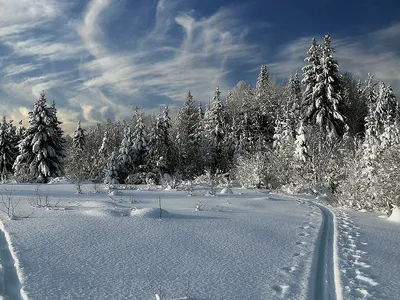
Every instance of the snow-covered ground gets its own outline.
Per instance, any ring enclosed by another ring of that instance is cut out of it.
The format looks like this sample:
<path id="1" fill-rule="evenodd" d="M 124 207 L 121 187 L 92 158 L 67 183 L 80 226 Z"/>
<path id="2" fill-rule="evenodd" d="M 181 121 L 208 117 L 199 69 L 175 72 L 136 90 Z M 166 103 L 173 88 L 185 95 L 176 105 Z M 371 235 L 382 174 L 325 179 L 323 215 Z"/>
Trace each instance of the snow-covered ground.
<path id="1" fill-rule="evenodd" d="M 4 227 L 0 233 L 1 260 L 0 277 L 0 293 L 11 299 L 155 299 L 157 293 L 164 299 L 214 300 L 219 299 L 358 299 L 398 299 L 397 291 L 400 284 L 399 244 L 400 240 L 399 225 L 370 213 L 358 213 L 337 209 L 329 209 L 307 198 L 264 193 L 254 190 L 233 189 L 233 194 L 226 193 L 215 196 L 204 196 L 204 191 L 195 191 L 191 197 L 185 191 L 139 190 L 124 190 L 111 196 L 104 192 L 93 192 L 93 185 L 83 185 L 83 195 L 76 194 L 71 184 L 40 185 L 42 201 L 47 194 L 51 209 L 31 207 L 37 198 L 36 185 L 13 185 L 13 201 L 20 201 L 14 213 L 20 218 L 9 220 L 3 215 Z M 159 198 L 161 198 L 162 213 L 160 221 Z"/>

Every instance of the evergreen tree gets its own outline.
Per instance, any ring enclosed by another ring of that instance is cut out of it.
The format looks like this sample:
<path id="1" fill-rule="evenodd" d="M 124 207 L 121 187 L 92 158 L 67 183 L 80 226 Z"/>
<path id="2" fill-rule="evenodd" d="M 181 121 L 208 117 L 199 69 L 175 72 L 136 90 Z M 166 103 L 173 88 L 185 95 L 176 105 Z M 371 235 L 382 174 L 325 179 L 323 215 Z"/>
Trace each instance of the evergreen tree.
<path id="1" fill-rule="evenodd" d="M 120 176 L 119 178 L 122 183 L 133 169 L 133 159 L 132 155 L 133 151 L 133 144 L 131 140 L 131 134 L 130 127 L 126 127 L 125 131 L 124 132 L 124 137 L 121 143 L 119 150 L 119 154 L 117 158 L 119 169 L 118 167 L 118 172 Z"/>
<path id="2" fill-rule="evenodd" d="M 18 125 L 16 129 L 16 135 L 18 140 L 21 140 L 23 137 L 25 133 L 25 129 L 26 130 L 22 124 L 22 120 L 21 119 L 18 123 Z"/>
<path id="3" fill-rule="evenodd" d="M 339 109 L 342 99 L 340 93 L 340 83 L 338 71 L 338 65 L 336 61 L 333 57 L 333 50 L 331 46 L 331 39 L 329 35 L 324 36 L 324 44 L 321 50 L 320 62 L 316 73 L 315 84 L 312 88 L 312 94 L 305 94 L 312 99 L 312 105 L 308 107 L 307 111 L 306 120 L 313 124 L 317 124 L 321 131 L 323 140 L 326 136 L 332 138 L 344 135 L 345 127 L 345 121 Z"/>
<path id="4" fill-rule="evenodd" d="M 14 164 L 14 171 L 23 179 L 38 180 L 42 182 L 47 182 L 50 177 L 60 176 L 63 171 L 64 148 L 63 139 L 60 135 L 63 132 L 57 127 L 59 123 L 57 120 L 55 107 L 48 107 L 46 104 L 46 98 L 44 92 L 42 92 L 39 99 L 34 105 L 33 109 L 29 114 L 29 126 L 26 131 L 25 138 L 19 142 L 19 154 Z"/>
<path id="5" fill-rule="evenodd" d="M 343 106 L 342 110 L 347 124 L 349 128 L 349 135 L 352 137 L 360 137 L 364 136 L 365 128 L 365 119 L 368 113 L 368 108 L 366 98 L 363 92 L 363 88 L 361 82 L 356 81 L 351 73 L 345 72 L 341 78 L 342 92 Z"/>
<path id="6" fill-rule="evenodd" d="M 73 136 L 72 147 L 77 150 L 82 151 L 84 150 L 85 144 L 85 135 L 84 130 L 81 126 L 81 122 L 78 122 L 78 125 L 75 131 Z"/>
<path id="7" fill-rule="evenodd" d="M 119 167 L 118 163 L 118 159 L 115 151 L 112 151 L 107 161 L 106 170 L 105 168 L 106 175 L 104 180 L 104 184 L 110 185 L 119 183 L 118 182 L 118 178 L 119 176 L 118 171 Z"/>
<path id="8" fill-rule="evenodd" d="M 311 45 L 307 53 L 308 55 L 305 59 L 306 65 L 302 68 L 303 74 L 303 78 L 302 82 L 305 86 L 305 90 L 303 95 L 303 99 L 302 118 L 304 119 L 305 125 L 312 124 L 312 119 L 314 114 L 316 110 L 314 98 L 314 89 L 317 83 L 317 78 L 322 69 L 321 62 L 321 47 L 317 43 L 316 39 L 314 37 L 311 42 Z"/>
<path id="9" fill-rule="evenodd" d="M 15 151 L 14 144 L 15 139 L 13 135 L 12 125 L 12 121 L 8 122 L 5 116 L 0 124 L 0 181 L 3 182 L 7 181 L 12 173 L 12 168 L 14 161 L 15 157 L 14 155 Z"/>
<path id="10" fill-rule="evenodd" d="M 380 81 L 378 85 L 378 92 L 375 105 L 375 110 L 374 114 L 377 123 L 378 131 L 382 132 L 383 130 L 384 123 L 386 119 L 387 115 L 389 115 L 393 118 L 397 117 L 397 101 L 392 89 L 390 85 L 386 86 L 384 82 Z"/>
<path id="11" fill-rule="evenodd" d="M 272 142 L 273 138 L 273 134 L 275 119 L 275 112 L 277 108 L 276 98 L 274 100 L 272 84 L 269 74 L 265 65 L 261 66 L 259 74 L 257 78 L 256 85 L 254 93 L 255 101 L 253 109 L 254 116 L 255 122 L 254 129 L 257 133 L 257 145 L 260 150 L 265 148 L 268 143 Z"/>
<path id="12" fill-rule="evenodd" d="M 224 150 L 224 144 L 225 134 L 224 129 L 225 127 L 223 113 L 223 107 L 221 99 L 221 92 L 217 86 L 211 105 L 207 110 L 204 117 L 204 132 L 207 143 L 207 161 L 206 165 L 209 167 L 212 174 L 216 174 L 217 170 L 224 171 L 226 168 L 226 162 Z"/>
<path id="13" fill-rule="evenodd" d="M 306 162 L 309 158 L 309 136 L 307 128 L 306 128 L 301 122 L 296 136 L 296 140 L 295 145 L 296 145 L 295 152 L 295 156 L 301 161 Z"/>
<path id="14" fill-rule="evenodd" d="M 139 112 L 139 110 L 136 106 L 134 114 L 134 130 L 132 136 L 132 156 L 133 162 L 132 160 L 133 166 L 137 167 L 137 171 L 143 169 L 146 163 L 146 158 L 148 154 L 148 139 L 146 129 L 143 120 L 142 116 Z"/>
<path id="15" fill-rule="evenodd" d="M 150 134 L 149 151 L 150 158 L 153 171 L 161 176 L 166 173 L 171 173 L 173 170 L 173 165 L 174 161 L 172 156 L 173 154 L 172 143 L 170 135 L 170 126 L 169 108 L 165 107 L 162 113 L 160 111 L 153 127 Z"/>
<path id="16" fill-rule="evenodd" d="M 293 138 L 297 137 L 296 136 L 296 131 L 299 124 L 301 118 L 302 96 L 301 88 L 301 84 L 297 71 L 294 76 L 290 76 L 286 91 L 288 99 L 287 103 L 286 112 L 288 114 L 287 119 L 287 124 L 289 131 Z"/>
<path id="17" fill-rule="evenodd" d="M 193 97 L 189 90 L 185 101 L 177 116 L 177 133 L 176 138 L 178 155 L 179 167 L 185 178 L 192 178 L 196 174 L 197 165 L 196 160 L 198 157 L 199 149 L 199 145 L 196 133 L 196 129 L 199 125 L 200 117 L 198 109 L 194 104 Z"/>
<path id="18" fill-rule="evenodd" d="M 90 174 L 90 170 L 86 162 L 87 160 L 88 153 L 85 148 L 85 134 L 80 122 L 79 121 L 73 136 L 72 141 L 72 145 L 70 149 L 67 157 L 67 161 L 65 173 L 67 178 L 76 185 L 78 193 L 81 193 L 81 184 L 84 180 L 89 178 Z"/>
<path id="19" fill-rule="evenodd" d="M 106 170 L 107 166 L 108 160 L 111 155 L 113 148 L 110 142 L 109 135 L 108 131 L 104 131 L 104 132 L 100 148 L 97 151 L 92 157 L 92 174 L 92 179 L 96 181 L 100 181 L 104 176 L 104 171 Z"/>

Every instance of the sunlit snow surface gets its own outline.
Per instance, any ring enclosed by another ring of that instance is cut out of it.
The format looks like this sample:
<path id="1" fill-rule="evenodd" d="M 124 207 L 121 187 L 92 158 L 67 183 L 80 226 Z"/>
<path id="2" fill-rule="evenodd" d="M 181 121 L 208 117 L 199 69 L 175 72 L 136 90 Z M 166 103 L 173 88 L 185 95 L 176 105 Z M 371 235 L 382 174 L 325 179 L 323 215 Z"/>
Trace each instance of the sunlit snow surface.
<path id="1" fill-rule="evenodd" d="M 341 259 L 342 283 L 345 299 L 399 299 L 400 271 L 400 224 L 391 221 L 381 214 L 369 212 L 357 212 L 349 210 L 336 210 L 341 230 L 340 234 L 339 249 L 341 253 Z"/>
<path id="2" fill-rule="evenodd" d="M 154 299 L 158 293 L 163 300 L 180 299 L 204 300 L 231 299 L 307 299 L 314 294 L 311 272 L 313 260 L 319 247 L 316 243 L 322 221 L 321 211 L 315 203 L 297 197 L 265 193 L 255 190 L 233 189 L 231 194 L 224 192 L 215 196 L 205 195 L 207 190 L 194 190 L 190 197 L 186 191 L 164 190 L 122 190 L 109 195 L 104 191 L 95 193 L 93 185 L 83 185 L 83 195 L 76 194 L 73 185 L 60 183 L 40 186 L 40 196 L 48 195 L 51 209 L 31 207 L 36 195 L 37 185 L 14 185 L 12 194 L 15 200 L 20 202 L 16 209 L 17 219 L 9 220 L 2 214 L 7 240 L 0 238 L 3 247 L 12 251 L 2 251 L 0 274 L 0 300 L 2 294 L 14 295 L 19 283 L 10 265 L 15 255 L 23 291 L 32 299 Z M 342 209 L 332 209 L 336 216 L 338 240 L 339 283 L 334 285 L 343 288 L 343 299 L 398 299 L 398 287 L 400 283 L 400 225 L 371 213 L 358 213 Z M 162 206 L 160 220 L 159 197 Z M 4 193 L 4 188 L 11 188 L 3 185 L 0 193 Z"/>
<path id="3" fill-rule="evenodd" d="M 122 195 L 109 197 L 106 193 L 92 193 L 92 186 L 84 186 L 84 195 L 77 195 L 72 185 L 56 184 L 41 186 L 41 193 L 50 195 L 50 205 L 58 205 L 50 210 L 43 208 L 32 208 L 29 202 L 35 195 L 36 185 L 15 185 L 13 195 L 22 199 L 16 211 L 18 216 L 30 216 L 19 220 L 5 221 L 7 231 L 11 234 L 13 247 L 16 251 L 23 274 L 23 288 L 31 299 L 153 299 L 160 290 L 166 300 L 190 295 L 190 299 L 275 299 L 279 298 L 306 299 L 309 273 L 314 247 L 322 216 L 317 208 L 304 201 L 296 201 L 281 196 L 258 193 L 250 190 L 233 190 L 234 194 L 221 194 L 214 197 L 201 196 L 202 191 L 189 197 L 185 191 L 150 191 L 124 190 Z M 163 219 L 159 219 L 158 197 L 161 197 Z M 195 209 L 200 200 L 202 204 L 200 212 Z"/>

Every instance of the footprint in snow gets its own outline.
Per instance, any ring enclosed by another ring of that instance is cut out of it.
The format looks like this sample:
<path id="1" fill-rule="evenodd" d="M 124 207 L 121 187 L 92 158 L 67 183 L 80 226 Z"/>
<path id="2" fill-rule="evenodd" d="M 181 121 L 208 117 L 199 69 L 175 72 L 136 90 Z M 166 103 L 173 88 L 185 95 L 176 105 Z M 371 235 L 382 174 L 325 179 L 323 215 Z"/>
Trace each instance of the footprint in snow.
<path id="1" fill-rule="evenodd" d="M 273 285 L 272 288 L 276 293 L 278 296 L 282 296 L 284 297 L 287 293 L 290 287 L 289 285 Z"/>
<path id="2" fill-rule="evenodd" d="M 309 233 L 305 232 L 304 233 L 300 233 L 299 236 L 303 237 L 311 235 Z"/>
<path id="3" fill-rule="evenodd" d="M 282 270 L 288 273 L 292 273 L 296 271 L 297 269 L 297 267 L 295 266 L 291 266 L 293 267 L 283 267 Z"/>

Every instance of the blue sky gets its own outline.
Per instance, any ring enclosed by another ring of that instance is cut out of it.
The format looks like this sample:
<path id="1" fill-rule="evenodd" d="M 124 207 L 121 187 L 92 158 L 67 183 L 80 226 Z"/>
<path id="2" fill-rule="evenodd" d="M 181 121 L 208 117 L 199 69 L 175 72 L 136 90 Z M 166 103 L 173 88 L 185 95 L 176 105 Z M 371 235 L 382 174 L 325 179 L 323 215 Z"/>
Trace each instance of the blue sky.
<path id="1" fill-rule="evenodd" d="M 250 1 L 199 0 L 0 0 L 0 112 L 15 120 L 27 120 L 27 114 L 41 91 L 45 90 L 49 101 L 56 101 L 60 118 L 67 132 L 72 131 L 79 119 L 86 126 L 108 118 L 122 119 L 130 116 L 135 105 L 150 112 L 166 104 L 173 109 L 181 105 L 189 88 L 197 101 L 207 102 L 217 84 L 224 94 L 241 79 L 253 85 L 261 64 L 267 64 L 271 74 L 279 79 L 286 79 L 292 71 L 300 71 L 311 37 L 321 38 L 325 33 L 331 34 L 341 71 L 352 71 L 356 77 L 364 78 L 368 72 L 374 73 L 376 78 L 392 84 L 397 95 L 400 91 L 400 5 L 397 1 L 381 0 L 350 1 L 338 0 L 301 1 L 295 0 L 278 1 L 256 0 Z"/>

